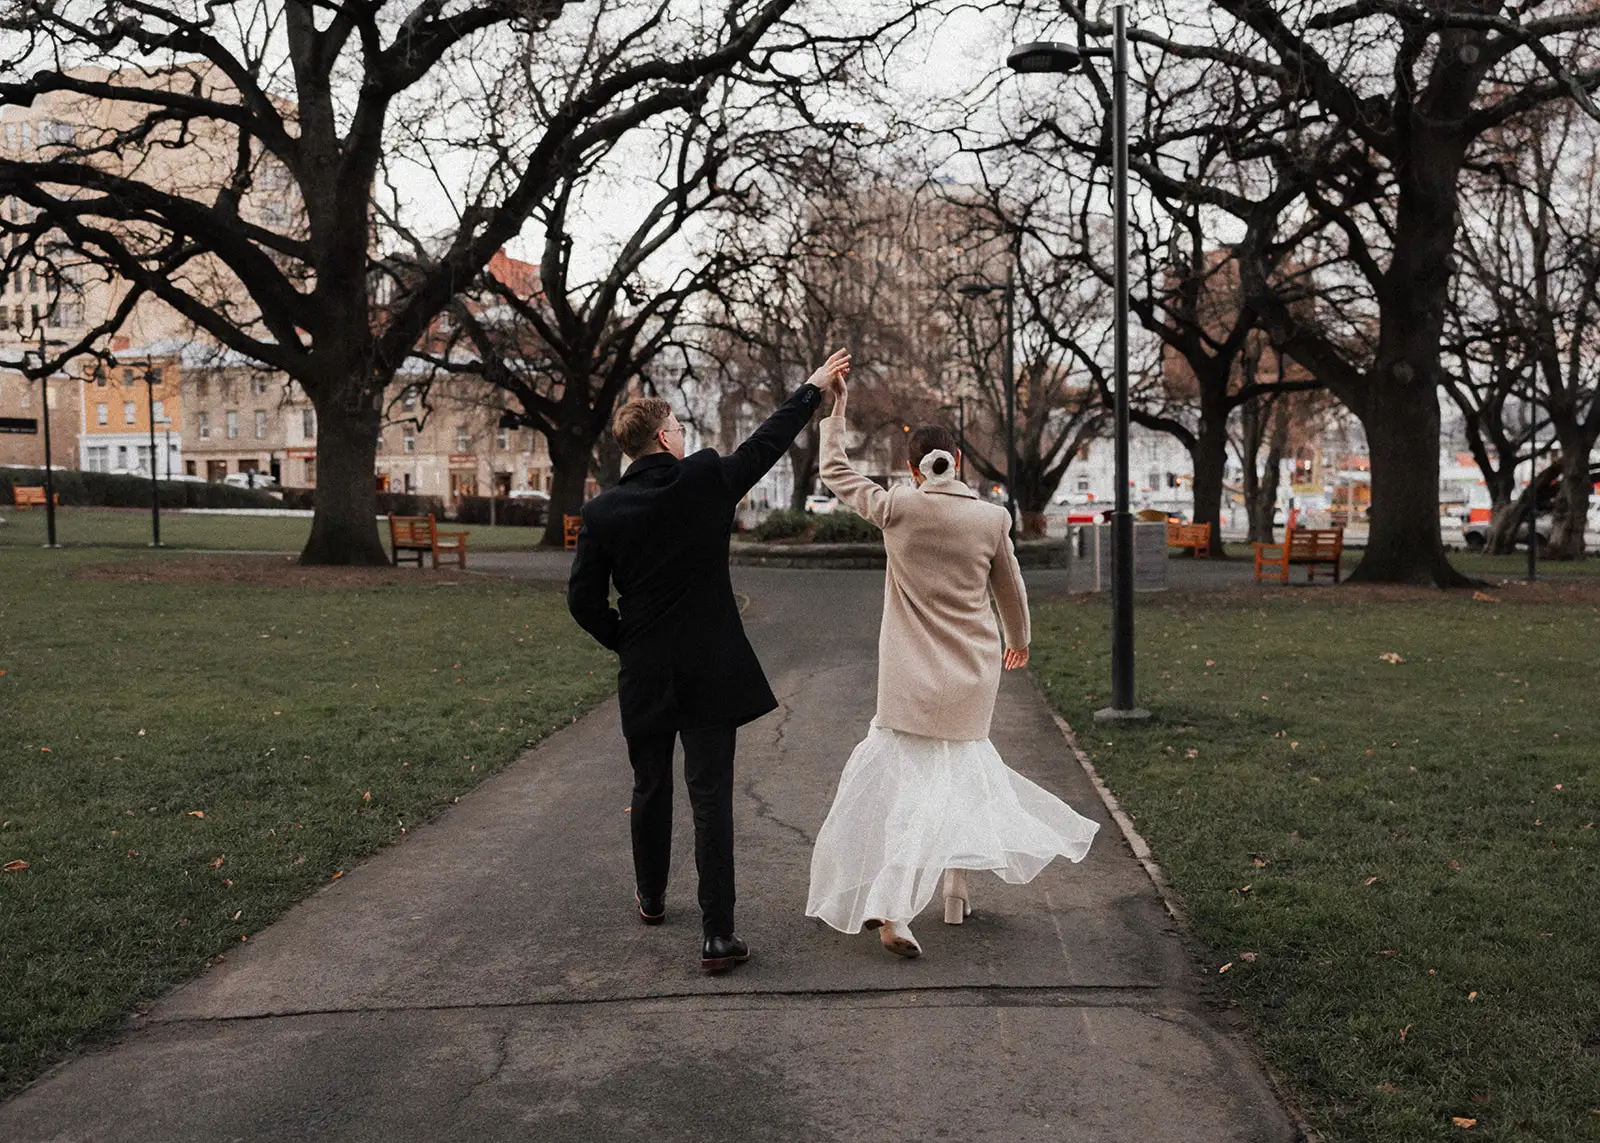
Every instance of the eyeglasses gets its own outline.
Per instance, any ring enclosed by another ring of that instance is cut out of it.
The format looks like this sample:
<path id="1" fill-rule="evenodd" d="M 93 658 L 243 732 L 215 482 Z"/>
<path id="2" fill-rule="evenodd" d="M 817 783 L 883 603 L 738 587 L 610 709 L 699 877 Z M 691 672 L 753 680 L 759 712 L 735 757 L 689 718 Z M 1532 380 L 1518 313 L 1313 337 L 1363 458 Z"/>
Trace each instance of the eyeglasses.
<path id="1" fill-rule="evenodd" d="M 669 433 L 676 432 L 681 436 L 685 434 L 685 428 L 681 425 L 675 426 L 665 426 L 658 432 Z"/>

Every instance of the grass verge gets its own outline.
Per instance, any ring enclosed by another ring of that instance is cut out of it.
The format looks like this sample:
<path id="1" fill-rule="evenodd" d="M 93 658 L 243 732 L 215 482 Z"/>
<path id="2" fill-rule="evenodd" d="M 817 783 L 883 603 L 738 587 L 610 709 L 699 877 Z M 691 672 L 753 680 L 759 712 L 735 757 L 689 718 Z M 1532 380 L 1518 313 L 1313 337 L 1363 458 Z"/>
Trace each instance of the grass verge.
<path id="1" fill-rule="evenodd" d="M 194 515 L 165 510 L 161 515 L 161 535 L 165 547 L 196 550 L 299 552 L 310 535 L 310 517 L 269 517 Z M 57 540 L 65 547 L 147 549 L 153 532 L 150 510 L 64 507 L 57 510 Z M 468 561 L 474 552 L 515 551 L 537 548 L 543 535 L 543 528 L 441 523 L 441 528 L 469 531 Z M 18 512 L 6 507 L 0 514 L 8 521 L 0 530 L 0 547 L 40 548 L 46 540 L 46 514 L 41 508 Z M 380 522 L 378 531 L 387 548 L 388 527 Z"/>
<path id="2" fill-rule="evenodd" d="M 1158 715 L 1149 726 L 1096 727 L 1088 716 L 1109 694 L 1108 612 L 1101 600 L 1047 602 L 1036 609 L 1032 669 L 1152 846 L 1182 897 L 1225 991 L 1249 1013 L 1264 1050 L 1289 1081 L 1312 1122 L 1331 1143 L 1476 1139 L 1544 1143 L 1600 1139 L 1600 916 L 1594 906 L 1600 860 L 1600 719 L 1594 699 L 1600 664 L 1600 594 L 1570 590 L 1568 602 L 1474 602 L 1472 595 L 1331 589 L 1139 598 L 1139 700 Z"/>
<path id="3" fill-rule="evenodd" d="M 115 1026 L 134 1006 L 191 974 L 360 858 L 391 842 L 614 689 L 614 662 L 571 623 L 558 590 L 491 580 L 457 583 L 428 571 L 406 585 L 299 588 L 90 579 L 72 574 L 109 553 L 8 551 L 0 559 L 0 864 L 28 863 L 0 875 L 0 1096 L 15 1090 L 82 1040 Z"/>

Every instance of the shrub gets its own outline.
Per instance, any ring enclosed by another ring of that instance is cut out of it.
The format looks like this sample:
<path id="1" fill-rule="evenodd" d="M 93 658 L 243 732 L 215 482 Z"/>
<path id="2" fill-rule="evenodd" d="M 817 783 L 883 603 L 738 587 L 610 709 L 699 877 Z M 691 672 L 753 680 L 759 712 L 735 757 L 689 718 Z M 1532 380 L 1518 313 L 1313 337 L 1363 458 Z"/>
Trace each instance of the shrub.
<path id="1" fill-rule="evenodd" d="M 837 509 L 831 512 L 814 516 L 815 524 L 812 537 L 814 543 L 840 543 L 873 542 L 880 540 L 882 534 L 879 528 L 852 511 Z"/>
<path id="2" fill-rule="evenodd" d="M 548 505 L 540 500 L 532 499 L 498 497 L 494 498 L 473 496 L 457 498 L 455 519 L 459 522 L 490 525 L 492 507 L 494 525 L 541 527 L 545 524 Z"/>
<path id="3" fill-rule="evenodd" d="M 61 506 L 146 508 L 151 502 L 150 480 L 133 475 L 67 470 L 53 472 L 53 484 Z M 157 481 L 160 505 L 165 508 L 201 507 L 224 508 L 273 508 L 283 506 L 265 491 L 241 489 L 222 484 L 196 481 Z M 43 469 L 0 468 L 0 503 L 11 504 L 15 486 L 44 486 Z"/>
<path id="4" fill-rule="evenodd" d="M 790 509 L 775 509 L 768 514 L 754 530 L 755 539 L 762 542 L 795 538 L 803 535 L 813 522 L 814 517 L 807 512 Z"/>

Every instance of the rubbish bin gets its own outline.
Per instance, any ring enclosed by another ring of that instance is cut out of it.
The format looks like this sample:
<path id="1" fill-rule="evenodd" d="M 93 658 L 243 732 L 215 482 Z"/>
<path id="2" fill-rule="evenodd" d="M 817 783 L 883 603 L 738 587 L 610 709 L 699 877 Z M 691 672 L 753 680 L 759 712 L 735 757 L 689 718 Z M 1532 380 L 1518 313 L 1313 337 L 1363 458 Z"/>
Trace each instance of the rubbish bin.
<path id="1" fill-rule="evenodd" d="M 1133 525 L 1134 553 L 1134 591 L 1158 591 L 1166 588 L 1167 544 L 1167 526 L 1165 522 L 1149 522 L 1135 521 Z M 1110 591 L 1112 582 L 1113 527 L 1109 523 L 1094 526 L 1095 566 L 1096 570 L 1095 591 Z"/>

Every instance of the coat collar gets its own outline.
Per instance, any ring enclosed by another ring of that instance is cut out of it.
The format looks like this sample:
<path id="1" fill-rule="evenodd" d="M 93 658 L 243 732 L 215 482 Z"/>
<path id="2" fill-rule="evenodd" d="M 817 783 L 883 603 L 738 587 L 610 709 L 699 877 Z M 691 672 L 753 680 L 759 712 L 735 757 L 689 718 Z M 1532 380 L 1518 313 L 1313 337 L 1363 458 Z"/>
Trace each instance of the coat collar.
<path id="1" fill-rule="evenodd" d="M 930 482 L 925 482 L 917 487 L 919 491 L 929 494 L 948 495 L 970 498 L 977 498 L 977 493 L 968 485 L 961 480 L 936 483 Z"/>
<path id="2" fill-rule="evenodd" d="M 643 472 L 669 465 L 674 465 L 678 463 L 677 458 L 666 452 L 656 452 L 647 454 L 633 461 L 619 479 L 619 483 L 626 482 Z"/>

